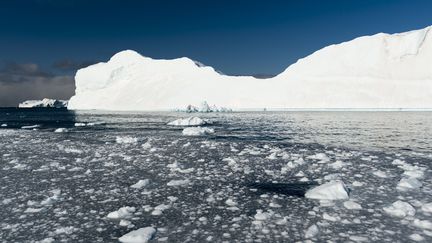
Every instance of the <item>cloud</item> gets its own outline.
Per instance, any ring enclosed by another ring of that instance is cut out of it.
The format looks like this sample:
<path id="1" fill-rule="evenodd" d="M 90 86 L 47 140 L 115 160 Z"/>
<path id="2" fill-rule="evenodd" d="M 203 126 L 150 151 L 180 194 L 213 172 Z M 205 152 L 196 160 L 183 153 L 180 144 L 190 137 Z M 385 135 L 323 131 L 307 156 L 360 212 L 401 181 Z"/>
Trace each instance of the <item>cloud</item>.
<path id="1" fill-rule="evenodd" d="M 0 71 L 0 106 L 16 106 L 22 101 L 30 99 L 40 99 L 44 98 L 69 99 L 74 94 L 75 86 L 73 77 L 68 75 L 57 75 L 40 69 L 38 65 L 33 63 L 20 64 L 16 63 L 7 63 Z"/>
<path id="2" fill-rule="evenodd" d="M 53 64 L 53 67 L 62 71 L 75 71 L 81 68 L 87 67 L 93 64 L 97 63 L 97 61 L 87 61 L 79 62 L 68 59 L 65 59 L 57 61 Z"/>

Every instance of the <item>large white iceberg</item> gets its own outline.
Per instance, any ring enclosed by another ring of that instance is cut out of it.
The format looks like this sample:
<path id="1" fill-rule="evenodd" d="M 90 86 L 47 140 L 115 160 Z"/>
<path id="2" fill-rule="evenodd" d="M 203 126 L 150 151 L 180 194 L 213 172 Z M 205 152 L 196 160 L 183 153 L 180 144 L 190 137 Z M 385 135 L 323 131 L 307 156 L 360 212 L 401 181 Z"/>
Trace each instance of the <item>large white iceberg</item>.
<path id="1" fill-rule="evenodd" d="M 62 100 L 43 98 L 45 99 L 39 100 L 28 100 L 23 102 L 18 105 L 19 108 L 34 108 L 38 107 L 57 108 L 66 108 L 68 105 L 68 101 L 66 100 Z"/>
<path id="2" fill-rule="evenodd" d="M 190 104 L 199 104 L 203 101 L 223 107 L 229 107 L 235 110 L 250 109 L 281 109 L 285 108 L 312 109 L 333 109 L 337 108 L 360 109 L 391 109 L 406 108 L 423 109 L 432 108 L 432 41 L 431 26 L 423 29 L 397 34 L 388 34 L 380 33 L 375 35 L 362 37 L 343 43 L 326 47 L 300 60 L 275 77 L 267 79 L 259 79 L 249 76 L 229 76 L 221 74 L 211 67 L 200 65 L 186 57 L 170 60 L 157 60 L 142 56 L 134 51 L 129 50 L 116 53 L 107 63 L 100 63 L 78 70 L 75 77 L 76 90 L 68 105 L 69 109 L 141 110 L 171 110 L 178 107 L 186 107 Z"/>

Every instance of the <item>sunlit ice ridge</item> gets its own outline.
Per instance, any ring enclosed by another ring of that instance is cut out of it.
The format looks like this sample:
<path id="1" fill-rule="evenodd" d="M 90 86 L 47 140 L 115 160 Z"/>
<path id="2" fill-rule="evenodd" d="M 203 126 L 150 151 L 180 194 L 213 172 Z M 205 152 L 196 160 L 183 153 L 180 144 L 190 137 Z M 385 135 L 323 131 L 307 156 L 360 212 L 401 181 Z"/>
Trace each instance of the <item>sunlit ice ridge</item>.
<path id="1" fill-rule="evenodd" d="M 234 110 L 257 110 L 261 109 L 286 110 L 375 110 L 427 110 L 432 108 L 432 35 L 429 27 L 423 29 L 394 34 L 381 33 L 357 38 L 350 41 L 325 47 L 298 61 L 273 78 L 261 79 L 250 76 L 227 76 L 210 67 L 185 57 L 169 60 L 158 60 L 143 56 L 131 49 L 117 53 L 107 62 L 100 63 L 78 70 L 75 77 L 76 87 L 75 95 L 69 100 L 68 109 L 79 110 L 97 109 L 102 110 L 137 111 L 170 110 L 198 104 L 204 101 L 223 107 L 228 107 Z"/>

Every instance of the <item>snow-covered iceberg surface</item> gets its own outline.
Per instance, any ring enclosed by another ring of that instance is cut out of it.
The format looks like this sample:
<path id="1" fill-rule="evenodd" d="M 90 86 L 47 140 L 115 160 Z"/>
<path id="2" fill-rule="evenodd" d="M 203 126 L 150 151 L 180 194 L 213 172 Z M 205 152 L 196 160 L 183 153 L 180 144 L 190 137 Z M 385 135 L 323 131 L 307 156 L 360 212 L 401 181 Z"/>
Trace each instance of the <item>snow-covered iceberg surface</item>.
<path id="1" fill-rule="evenodd" d="M 244 109 L 282 109 L 286 108 L 297 109 L 329 109 L 336 108 L 359 109 L 391 109 L 406 108 L 423 109 L 432 108 L 432 41 L 431 26 L 423 29 L 397 34 L 387 34 L 381 33 L 371 36 L 360 37 L 350 41 L 326 47 L 300 60 L 275 77 L 267 79 L 259 79 L 248 76 L 225 76 L 209 66 L 199 65 L 194 61 L 185 57 L 171 60 L 155 60 L 130 50 L 117 53 L 107 63 L 99 63 L 79 70 L 76 74 L 76 92 L 69 102 L 68 109 L 142 110 L 171 110 L 178 107 L 187 107 L 191 104 L 199 104 L 204 101 L 223 107 L 229 107 L 235 110 Z M 195 110 L 191 105 L 189 110 Z"/>
<path id="2" fill-rule="evenodd" d="M 57 108 L 66 108 L 68 105 L 68 101 L 66 100 L 62 100 L 43 98 L 45 99 L 39 100 L 28 100 L 23 102 L 18 105 L 19 108 L 34 108 L 38 107 Z"/>

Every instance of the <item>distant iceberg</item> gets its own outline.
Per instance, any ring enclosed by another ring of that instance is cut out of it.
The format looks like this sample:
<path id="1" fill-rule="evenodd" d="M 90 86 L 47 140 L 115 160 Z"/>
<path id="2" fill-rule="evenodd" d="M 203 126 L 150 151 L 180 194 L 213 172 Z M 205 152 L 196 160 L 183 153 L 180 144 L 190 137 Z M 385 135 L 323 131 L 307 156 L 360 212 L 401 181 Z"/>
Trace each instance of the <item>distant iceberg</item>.
<path id="1" fill-rule="evenodd" d="M 179 108 L 175 110 L 181 112 L 194 113 L 201 113 L 220 112 L 232 112 L 232 109 L 224 107 L 220 107 L 215 105 L 210 106 L 206 101 L 203 101 L 199 106 L 195 106 L 190 104 L 188 105 L 183 109 Z"/>
<path id="2" fill-rule="evenodd" d="M 68 101 L 66 100 L 61 100 L 44 98 L 43 100 L 28 100 L 23 102 L 18 105 L 19 108 L 35 108 L 39 107 L 52 108 L 66 108 L 68 105 Z"/>
<path id="3" fill-rule="evenodd" d="M 432 109 L 432 41 L 431 26 L 423 29 L 397 34 L 379 34 L 361 37 L 340 44 L 327 46 L 300 60 L 275 77 L 260 80 L 251 76 L 232 76 L 224 75 L 212 68 L 185 57 L 171 60 L 157 60 L 143 56 L 134 51 L 128 50 L 117 53 L 106 63 L 100 63 L 78 70 L 75 77 L 76 87 L 75 95 L 71 98 L 67 108 L 71 109 L 134 110 L 170 110 L 180 107 L 186 107 L 185 111 L 192 112 L 217 110 L 212 107 L 193 106 L 203 101 L 223 107 L 228 107 L 234 110 L 254 109 L 259 110 L 270 109 Z"/>

